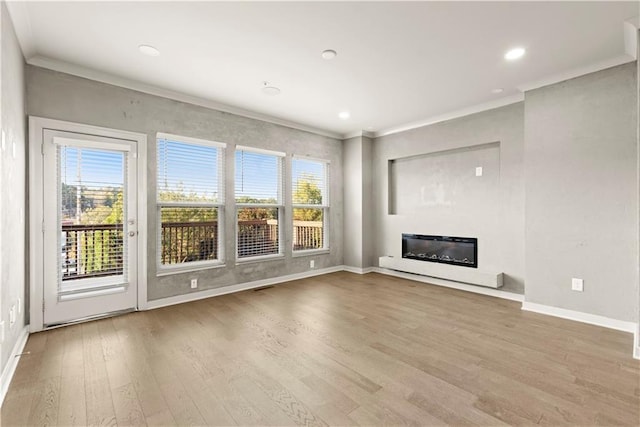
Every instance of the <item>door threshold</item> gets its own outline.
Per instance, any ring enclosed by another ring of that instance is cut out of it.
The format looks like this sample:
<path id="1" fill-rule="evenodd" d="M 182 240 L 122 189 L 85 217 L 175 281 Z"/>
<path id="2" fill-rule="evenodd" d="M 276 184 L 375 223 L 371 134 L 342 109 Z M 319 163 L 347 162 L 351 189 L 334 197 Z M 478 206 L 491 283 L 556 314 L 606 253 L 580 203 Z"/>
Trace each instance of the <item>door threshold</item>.
<path id="1" fill-rule="evenodd" d="M 44 324 L 43 330 L 49 330 L 72 325 L 88 322 L 90 321 L 104 319 L 119 316 L 125 314 L 131 313 L 137 311 L 136 308 L 130 308 L 128 309 L 120 310 L 102 314 L 84 317 L 76 319 L 58 323 Z"/>

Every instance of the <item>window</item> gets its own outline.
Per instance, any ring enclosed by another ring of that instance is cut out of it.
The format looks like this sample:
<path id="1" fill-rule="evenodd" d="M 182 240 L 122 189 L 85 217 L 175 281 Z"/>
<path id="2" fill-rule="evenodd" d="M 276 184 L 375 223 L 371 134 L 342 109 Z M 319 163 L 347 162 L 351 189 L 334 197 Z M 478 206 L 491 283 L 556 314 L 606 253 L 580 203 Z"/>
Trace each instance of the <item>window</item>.
<path id="1" fill-rule="evenodd" d="M 283 209 L 282 182 L 283 158 L 285 153 L 280 153 L 238 146 L 236 150 L 235 161 L 235 192 L 237 227 L 237 256 L 238 260 L 250 258 L 282 255 L 280 221 Z"/>
<path id="2" fill-rule="evenodd" d="M 224 144 L 159 133 L 157 137 L 157 181 L 158 247 L 160 268 L 174 268 L 180 266 L 203 266 L 219 263 L 223 260 L 221 249 L 221 232 L 219 219 L 224 217 Z"/>
<path id="3" fill-rule="evenodd" d="M 292 186 L 293 228 L 293 251 L 303 251 L 328 249 L 328 240 L 325 232 L 327 228 L 329 213 L 328 178 L 329 163 L 325 161 L 294 157 L 292 161 Z"/>

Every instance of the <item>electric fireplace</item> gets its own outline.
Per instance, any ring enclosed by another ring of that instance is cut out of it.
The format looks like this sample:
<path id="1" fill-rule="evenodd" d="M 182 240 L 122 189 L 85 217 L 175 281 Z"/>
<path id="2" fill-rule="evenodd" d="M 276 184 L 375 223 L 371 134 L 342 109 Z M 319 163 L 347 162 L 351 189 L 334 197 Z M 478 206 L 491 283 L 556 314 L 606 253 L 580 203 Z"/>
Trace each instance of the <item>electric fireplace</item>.
<path id="1" fill-rule="evenodd" d="M 402 258 L 441 263 L 477 268 L 477 238 L 456 237 L 413 234 L 406 234 L 402 233 Z"/>

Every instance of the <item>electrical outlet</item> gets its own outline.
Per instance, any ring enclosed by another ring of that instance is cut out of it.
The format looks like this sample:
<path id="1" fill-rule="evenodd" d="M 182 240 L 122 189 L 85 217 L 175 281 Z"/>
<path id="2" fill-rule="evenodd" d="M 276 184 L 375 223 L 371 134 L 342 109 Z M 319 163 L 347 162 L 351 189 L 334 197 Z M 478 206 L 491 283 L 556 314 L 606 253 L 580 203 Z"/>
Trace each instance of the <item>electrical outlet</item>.
<path id="1" fill-rule="evenodd" d="M 197 278 L 195 279 L 191 279 L 190 285 L 191 287 L 191 289 L 196 289 L 198 286 L 198 280 Z"/>
<path id="2" fill-rule="evenodd" d="M 576 278 L 572 278 L 572 286 L 571 288 L 574 292 L 575 291 L 583 292 L 583 279 Z"/>
<path id="3" fill-rule="evenodd" d="M 310 260 L 310 267 L 311 269 L 315 268 L 315 262 L 314 260 Z"/>

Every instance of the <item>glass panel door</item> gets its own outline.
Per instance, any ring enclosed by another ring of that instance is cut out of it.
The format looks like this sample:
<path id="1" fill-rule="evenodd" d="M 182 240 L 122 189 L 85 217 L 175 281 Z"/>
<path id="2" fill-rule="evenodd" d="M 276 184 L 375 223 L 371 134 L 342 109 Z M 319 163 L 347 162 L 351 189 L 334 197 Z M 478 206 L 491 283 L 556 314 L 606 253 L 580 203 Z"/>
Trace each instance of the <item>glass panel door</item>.
<path id="1" fill-rule="evenodd" d="M 50 325 L 136 307 L 135 263 L 137 226 L 135 211 L 136 202 L 135 144 L 131 141 L 54 131 L 45 131 L 44 146 L 45 267 L 44 294 L 44 324 Z"/>

